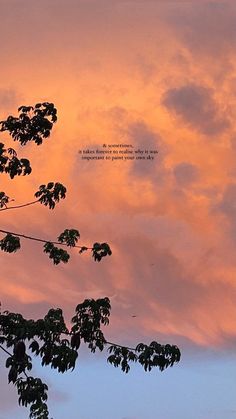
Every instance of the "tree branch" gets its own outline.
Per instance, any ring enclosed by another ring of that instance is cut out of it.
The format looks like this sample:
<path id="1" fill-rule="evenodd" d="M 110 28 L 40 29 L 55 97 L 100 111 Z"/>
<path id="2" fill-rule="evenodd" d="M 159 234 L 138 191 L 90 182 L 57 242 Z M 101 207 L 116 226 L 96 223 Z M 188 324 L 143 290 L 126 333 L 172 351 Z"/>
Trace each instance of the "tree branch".
<path id="1" fill-rule="evenodd" d="M 0 344 L 0 348 L 6 353 L 10 356 L 12 356 L 12 354 L 8 351 L 1 345 Z"/>
<path id="2" fill-rule="evenodd" d="M 25 204 L 14 206 L 2 208 L 0 210 L 1 211 L 12 209 L 16 209 L 32 205 L 40 201 L 38 200 L 36 200 Z"/>
<path id="3" fill-rule="evenodd" d="M 104 344 L 107 345 L 115 346 L 117 347 L 124 348 L 129 350 L 136 351 L 136 348 L 131 348 L 127 346 L 121 345 L 116 343 L 110 342 L 106 340 L 105 340 Z M 61 333 L 67 336 L 72 336 L 73 334 L 74 333 L 67 331 L 69 332 L 63 332 Z"/>
<path id="4" fill-rule="evenodd" d="M 107 341 L 104 343 L 107 345 L 109 345 L 117 347 L 124 348 L 128 350 L 135 351 L 136 353 L 136 348 L 131 348 L 126 346 L 111 342 Z"/>
<path id="5" fill-rule="evenodd" d="M 13 232 L 7 231 L 0 229 L 0 233 L 1 232 L 5 234 L 9 234 L 20 237 L 27 239 L 36 241 L 44 243 L 48 243 L 49 242 L 56 245 L 64 246 L 68 247 L 66 243 L 59 243 L 61 242 L 47 240 L 34 237 L 25 235 L 24 234 L 20 234 Z M 81 249 L 85 247 L 86 247 L 87 250 L 93 250 L 93 247 L 81 246 L 76 245 L 72 247 Z"/>

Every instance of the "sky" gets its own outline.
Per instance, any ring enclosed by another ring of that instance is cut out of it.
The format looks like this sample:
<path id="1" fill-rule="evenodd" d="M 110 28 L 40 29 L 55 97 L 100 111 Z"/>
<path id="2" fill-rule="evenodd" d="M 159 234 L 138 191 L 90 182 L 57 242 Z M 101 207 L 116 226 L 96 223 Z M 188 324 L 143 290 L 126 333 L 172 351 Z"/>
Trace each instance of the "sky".
<path id="1" fill-rule="evenodd" d="M 0 0 L 1 25 L 0 106 L 0 120 L 17 113 L 17 107 L 44 101 L 53 102 L 58 110 L 58 120 L 49 139 L 40 146 L 31 143 L 23 147 L 1 132 L 1 142 L 16 149 L 21 156 L 29 159 L 33 168 L 31 176 L 11 179 L 2 174 L 1 188 L 19 205 L 31 201 L 39 185 L 51 181 L 59 181 L 67 186 L 67 197 L 52 211 L 39 204 L 21 209 L 1 212 L 1 229 L 53 240 L 66 228 L 77 228 L 81 234 L 80 245 L 91 246 L 96 242 L 108 242 L 114 254 L 98 263 L 93 262 L 90 254 L 79 255 L 74 249 L 69 264 L 54 266 L 44 253 L 40 244 L 21 239 L 22 249 L 16 254 L 0 253 L 1 273 L 1 301 L 3 309 L 22 313 L 26 316 L 36 318 L 44 316 L 50 307 L 61 307 L 68 321 L 73 315 L 75 306 L 86 298 L 110 297 L 112 307 L 110 324 L 104 331 L 106 339 L 127 345 L 154 341 L 179 345 L 182 355 L 180 364 L 161 373 L 158 369 L 146 374 L 138 364 L 127 375 L 107 364 L 105 354 L 92 355 L 83 347 L 75 372 L 59 375 L 41 367 L 36 358 L 35 373 L 49 382 L 50 414 L 55 419 L 234 419 L 236 414 L 236 263 L 235 258 L 236 236 L 236 133 L 235 128 L 236 106 L 236 5 L 232 1 L 62 0 Z M 159 150 L 153 161 L 89 161 L 81 159 L 80 150 L 100 147 L 104 144 L 130 144 L 136 149 Z M 28 416 L 25 408 L 18 408 L 15 390 L 8 387 L 4 353 L 0 357 L 1 392 L 0 397 L 0 419 L 23 419 Z"/>

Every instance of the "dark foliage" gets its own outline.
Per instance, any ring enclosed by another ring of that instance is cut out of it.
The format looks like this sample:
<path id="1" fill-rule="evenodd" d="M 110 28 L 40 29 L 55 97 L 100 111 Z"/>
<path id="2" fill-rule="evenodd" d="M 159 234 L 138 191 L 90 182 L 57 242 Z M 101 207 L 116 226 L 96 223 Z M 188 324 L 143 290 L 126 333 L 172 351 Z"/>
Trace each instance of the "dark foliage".
<path id="1" fill-rule="evenodd" d="M 34 141 L 38 145 L 42 144 L 43 140 L 44 139 L 49 137 L 54 123 L 57 121 L 57 111 L 53 103 L 46 102 L 42 103 L 39 103 L 34 106 L 22 106 L 18 108 L 19 117 L 10 116 L 4 121 L 0 121 L 0 131 L 8 131 L 14 140 L 19 141 L 21 145 L 25 145 L 30 141 Z"/>
<path id="2" fill-rule="evenodd" d="M 102 258 L 108 255 L 110 256 L 112 253 L 112 252 L 108 244 L 106 243 L 101 243 L 103 244 L 98 243 L 94 243 L 92 251 L 93 251 L 93 254 L 94 260 L 100 262 Z"/>
<path id="3" fill-rule="evenodd" d="M 32 171 L 29 160 L 24 158 L 19 159 L 17 158 L 17 154 L 15 150 L 11 148 L 5 149 L 3 143 L 0 143 L 0 173 L 5 173 L 9 174 L 10 178 L 12 179 L 17 175 L 29 175 Z"/>
<path id="4" fill-rule="evenodd" d="M 125 347 L 115 343 L 107 342 L 100 327 L 108 325 L 111 307 L 108 297 L 97 300 L 87 299 L 76 307 L 72 321 L 71 329 L 67 329 L 61 308 L 50 309 L 43 319 L 33 320 L 27 320 L 20 314 L 0 310 L 0 347 L 8 356 L 5 367 L 9 370 L 7 380 L 15 385 L 18 395 L 19 404 L 26 407 L 30 407 L 30 419 L 50 419 L 47 404 L 47 396 L 48 386 L 39 379 L 28 375 L 32 368 L 32 358 L 29 354 L 40 357 L 42 366 L 47 365 L 61 373 L 75 368 L 81 343 L 86 344 L 93 354 L 98 348 L 102 352 L 107 345 L 109 353 L 107 361 L 115 367 L 120 367 L 126 374 L 130 368 L 130 363 L 139 362 L 146 372 L 156 367 L 161 371 L 168 367 L 180 361 L 180 351 L 175 345 L 162 345 L 154 341 L 148 345 L 141 343 L 134 348 Z M 6 121 L 0 121 L 0 132 L 8 131 L 13 140 L 19 141 L 21 145 L 26 145 L 30 141 L 34 141 L 38 146 L 44 139 L 49 137 L 54 123 L 57 121 L 57 111 L 52 103 L 45 102 L 30 106 L 22 106 L 18 109 L 19 117 L 9 116 Z M 58 237 L 58 242 L 49 241 L 3 230 L 0 231 L 7 235 L 0 240 L 0 250 L 10 253 L 15 252 L 20 249 L 20 237 L 41 242 L 44 242 L 44 250 L 56 266 L 61 262 L 67 263 L 70 257 L 67 251 L 56 246 L 57 244 L 71 248 L 80 247 L 79 254 L 90 250 L 95 261 L 100 262 L 103 258 L 112 254 L 110 247 L 107 243 L 96 242 L 91 248 L 77 245 L 80 234 L 77 229 L 65 229 Z M 18 159 L 15 151 L 11 148 L 5 149 L 4 144 L 0 143 L 0 172 L 9 174 L 12 179 L 17 175 L 31 174 L 30 162 L 26 159 Z M 66 196 L 66 188 L 60 183 L 50 182 L 46 185 L 41 185 L 35 195 L 36 201 L 21 206 L 31 205 L 38 202 L 46 206 L 50 209 L 54 209 L 56 204 Z M 9 198 L 5 192 L 0 192 L 0 210 L 8 209 Z"/>
<path id="5" fill-rule="evenodd" d="M 0 343 L 13 350 L 13 354 L 9 356 L 5 365 L 9 369 L 8 378 L 17 388 L 19 399 L 19 404 L 26 406 L 30 405 L 30 417 L 48 419 L 48 412 L 46 403 L 47 397 L 47 386 L 38 378 L 29 377 L 27 373 L 32 369 L 32 358 L 27 353 L 26 346 L 32 354 L 41 358 L 41 366 L 47 365 L 61 373 L 75 369 L 79 349 L 82 341 L 93 353 L 98 349 L 102 352 L 107 345 L 109 354 L 107 361 L 115 367 L 120 367 L 125 374 L 129 371 L 131 362 L 137 362 L 141 364 L 145 371 L 149 371 L 156 366 L 162 372 L 166 367 L 172 366 L 180 360 L 180 351 L 175 345 L 162 345 L 156 342 L 152 342 L 148 345 L 141 343 L 133 349 L 107 342 L 102 331 L 101 327 L 109 324 L 111 306 L 108 298 L 101 299 L 87 299 L 82 303 L 77 305 L 70 330 L 66 326 L 61 308 L 50 309 L 43 319 L 33 320 L 27 320 L 20 314 L 5 311 L 0 314 Z M 22 373 L 26 375 L 22 378 Z"/>
<path id="6" fill-rule="evenodd" d="M 62 184 L 58 183 L 51 182 L 46 185 L 42 185 L 40 186 L 38 191 L 35 193 L 35 197 L 38 198 L 39 202 L 44 205 L 49 207 L 50 209 L 54 209 L 57 202 L 61 199 L 65 199 L 66 195 L 66 189 Z"/>
<path id="7" fill-rule="evenodd" d="M 4 193 L 6 192 L 0 192 L 0 208 L 4 208 L 5 207 L 6 209 L 8 202 L 9 204 L 9 197 Z"/>
<path id="8" fill-rule="evenodd" d="M 47 242 L 44 246 L 44 252 L 49 254 L 49 258 L 52 259 L 54 264 L 59 264 L 60 262 L 67 263 L 70 257 L 70 255 L 64 250 L 57 247 L 52 243 L 51 242 Z"/>
<path id="9" fill-rule="evenodd" d="M 65 229 L 63 233 L 62 232 L 58 238 L 58 241 L 61 243 L 63 243 L 70 247 L 74 247 L 78 241 L 78 239 L 80 236 L 78 230 L 72 229 Z"/>
<path id="10" fill-rule="evenodd" d="M 19 248 L 20 250 L 20 241 L 19 237 L 13 235 L 8 233 L 1 241 L 0 239 L 0 249 L 4 251 L 5 252 L 9 253 L 16 252 Z"/>

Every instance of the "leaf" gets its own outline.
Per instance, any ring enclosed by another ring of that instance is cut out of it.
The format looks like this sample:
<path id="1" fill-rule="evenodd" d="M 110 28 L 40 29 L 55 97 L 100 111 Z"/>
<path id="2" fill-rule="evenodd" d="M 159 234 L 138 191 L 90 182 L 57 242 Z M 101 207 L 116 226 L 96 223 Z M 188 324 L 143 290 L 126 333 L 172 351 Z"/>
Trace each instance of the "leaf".
<path id="1" fill-rule="evenodd" d="M 9 368 L 12 364 L 12 359 L 13 361 L 12 356 L 11 356 L 9 357 L 8 357 L 5 364 L 6 368 Z"/>
<path id="2" fill-rule="evenodd" d="M 18 373 L 17 375 L 17 370 L 15 366 L 12 366 L 8 374 L 8 380 L 9 384 L 11 382 L 15 383 Z"/>
<path id="3" fill-rule="evenodd" d="M 24 359 L 25 355 L 26 347 L 25 348 L 25 343 L 22 341 L 18 341 L 14 346 L 14 350 L 13 352 L 16 360 L 18 361 L 22 361 Z"/>
<path id="4" fill-rule="evenodd" d="M 46 243 L 44 246 L 44 252 L 49 254 L 49 258 L 52 259 L 54 264 L 59 264 L 60 262 L 67 263 L 70 257 L 70 255 L 64 250 L 57 247 L 52 243 L 50 242 L 46 242 Z"/>
<path id="5" fill-rule="evenodd" d="M 88 248 L 84 246 L 83 245 L 79 251 L 79 254 L 81 254 L 86 251 L 88 250 Z"/>
<path id="6" fill-rule="evenodd" d="M 73 334 L 71 338 L 71 347 L 76 349 L 77 350 L 79 349 L 81 341 L 80 338 L 80 333 L 78 332 L 74 334 Z"/>
<path id="7" fill-rule="evenodd" d="M 63 243 L 70 247 L 74 247 L 78 241 L 78 239 L 80 236 L 79 231 L 74 229 L 65 229 L 63 233 L 62 232 L 58 238 L 58 241 L 61 243 Z"/>
<path id="8" fill-rule="evenodd" d="M 0 192 L 0 208 L 7 207 L 8 201 L 9 203 L 9 197 L 4 193 L 6 192 Z"/>
<path id="9" fill-rule="evenodd" d="M 39 346 L 38 342 L 34 340 L 29 346 L 29 348 L 33 351 L 31 352 L 36 352 L 37 356 L 39 352 Z"/>

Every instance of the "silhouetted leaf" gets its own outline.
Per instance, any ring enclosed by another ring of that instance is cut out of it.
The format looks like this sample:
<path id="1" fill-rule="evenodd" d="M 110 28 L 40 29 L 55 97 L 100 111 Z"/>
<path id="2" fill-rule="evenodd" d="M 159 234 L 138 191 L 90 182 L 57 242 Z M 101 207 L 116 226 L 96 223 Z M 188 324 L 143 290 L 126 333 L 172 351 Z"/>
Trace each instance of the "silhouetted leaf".
<path id="1" fill-rule="evenodd" d="M 70 255 L 63 249 L 61 249 L 57 247 L 52 243 L 51 242 L 47 242 L 44 246 L 44 252 L 48 254 L 49 254 L 49 258 L 52 259 L 54 264 L 59 264 L 60 262 L 67 263 L 70 257 Z"/>
<path id="2" fill-rule="evenodd" d="M 112 252 L 108 244 L 106 243 L 100 243 L 102 244 L 95 242 L 92 249 L 92 255 L 95 261 L 96 261 L 100 262 L 102 258 L 108 255 L 110 256 L 112 253 Z"/>
<path id="3" fill-rule="evenodd" d="M 88 248 L 84 246 L 83 245 L 79 251 L 80 255 L 81 254 L 86 251 L 88 250 Z"/>
<path id="4" fill-rule="evenodd" d="M 70 247 L 74 247 L 78 241 L 78 239 L 80 236 L 79 231 L 74 229 L 65 229 L 63 233 L 62 232 L 58 238 L 58 241 L 61 243 L 63 243 Z"/>
<path id="5" fill-rule="evenodd" d="M 18 341 L 14 346 L 14 350 L 13 352 L 16 360 L 18 361 L 22 361 L 24 359 L 25 355 L 26 347 L 25 348 L 25 343 L 22 341 Z"/>
<path id="6" fill-rule="evenodd" d="M 50 182 L 46 187 L 46 185 L 42 185 L 40 186 L 38 191 L 35 193 L 35 197 L 38 198 L 40 203 L 46 206 L 49 206 L 50 209 L 54 209 L 55 205 L 60 199 L 64 199 L 66 196 L 66 188 L 62 185 L 63 184 Z"/>
<path id="7" fill-rule="evenodd" d="M 0 192 L 0 208 L 7 207 L 8 201 L 9 203 L 9 197 L 4 193 L 6 192 Z"/>

